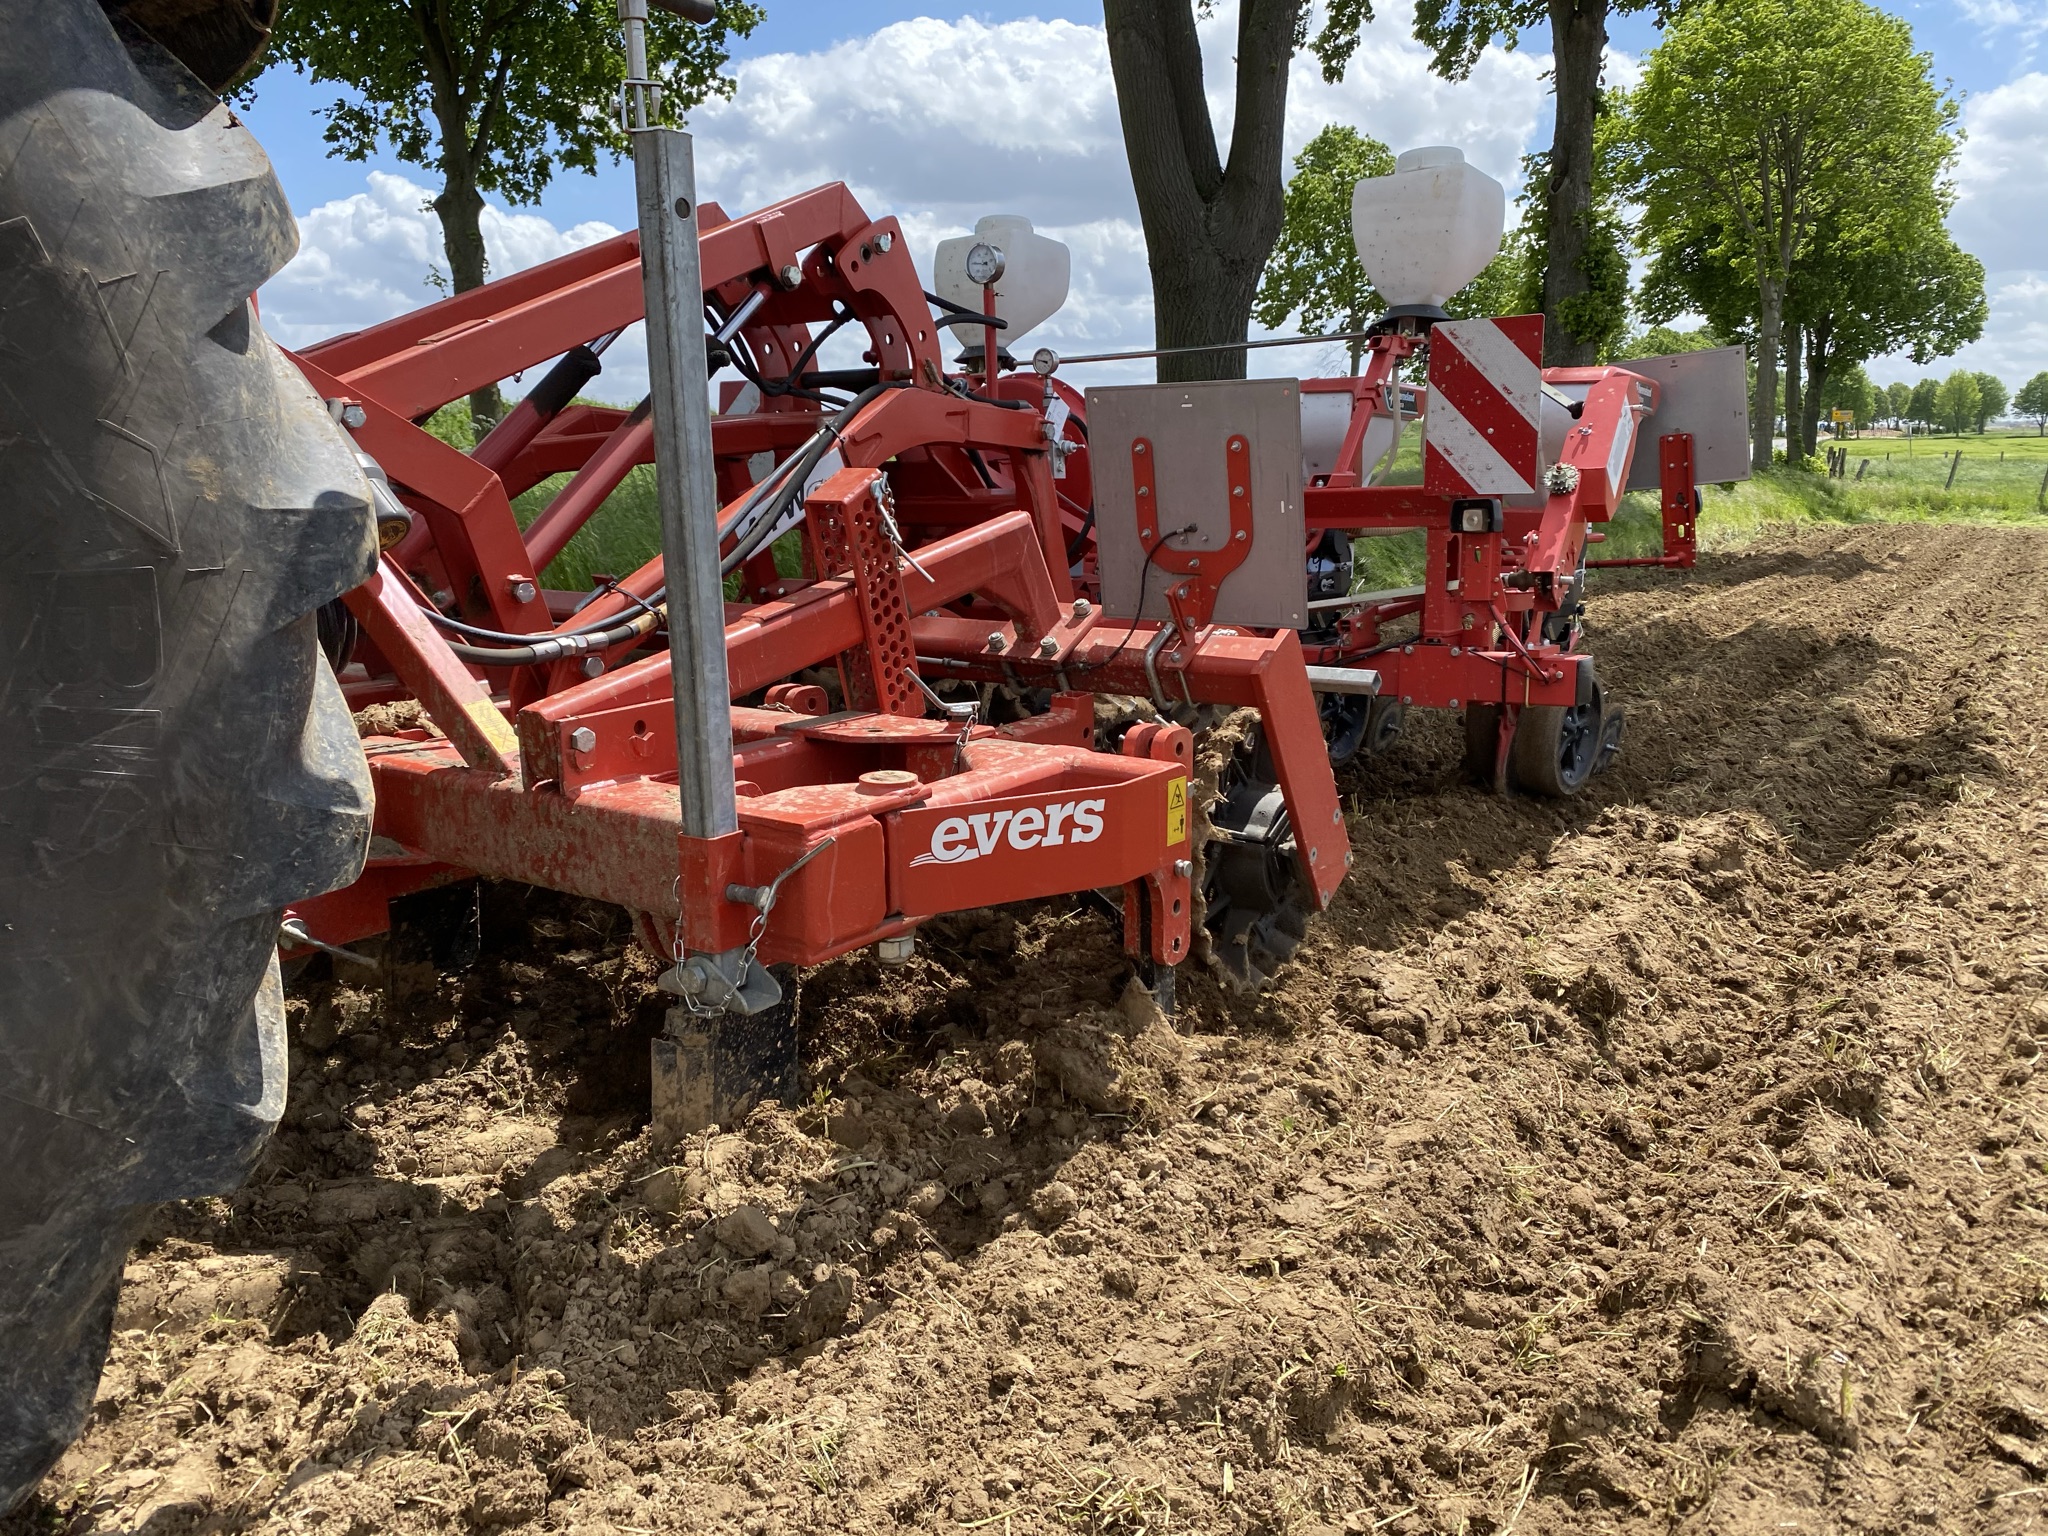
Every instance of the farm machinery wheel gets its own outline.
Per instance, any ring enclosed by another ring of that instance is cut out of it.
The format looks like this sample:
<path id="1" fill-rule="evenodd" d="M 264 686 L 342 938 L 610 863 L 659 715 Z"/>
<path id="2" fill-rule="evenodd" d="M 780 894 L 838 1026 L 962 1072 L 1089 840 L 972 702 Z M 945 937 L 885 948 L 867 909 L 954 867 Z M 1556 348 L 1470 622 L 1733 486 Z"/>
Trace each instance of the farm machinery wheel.
<path id="1" fill-rule="evenodd" d="M 1511 783 L 1524 791 L 1552 798 L 1571 797 L 1618 755 L 1625 719 L 1620 707 L 1608 704 L 1603 686 L 1590 676 L 1579 700 L 1571 705 L 1524 706 L 1519 712 L 1506 765 Z M 1465 769 L 1470 778 L 1485 785 L 1493 783 L 1501 705 L 1474 703 L 1465 708 Z"/>
<path id="2" fill-rule="evenodd" d="M 1261 731 L 1256 726 L 1231 746 L 1217 773 L 1217 799 L 1207 812 L 1211 836 L 1203 847 L 1200 885 L 1209 959 L 1233 984 L 1246 991 L 1262 990 L 1303 941 L 1315 902 L 1301 868 L 1290 818 Z"/>
<path id="3" fill-rule="evenodd" d="M 0 61 L 0 441 L 10 492 L 0 511 L 0 650 L 10 668 L 0 695 L 0 906 L 10 921 L 0 953 L 0 1167 L 0 1511 L 38 1482 L 85 1419 L 104 1358 L 125 1251 L 152 1202 L 234 1189 L 258 1155 L 283 1106 L 286 1060 L 277 954 L 279 911 L 289 902 L 354 879 L 368 842 L 370 786 L 354 730 L 317 642 L 315 610 L 366 578 L 376 558 L 369 489 L 347 440 L 257 322 L 251 295 L 295 250 L 294 223 L 262 151 L 212 93 L 248 61 L 268 19 L 245 4 L 107 6 L 88 0 L 0 0 L 12 45 Z"/>
<path id="4" fill-rule="evenodd" d="M 1324 739 L 1333 767 L 1343 767 L 1358 756 L 1376 757 L 1387 751 L 1398 738 L 1405 722 L 1405 709 L 1398 699 L 1329 693 L 1319 697 L 1319 710 Z"/>

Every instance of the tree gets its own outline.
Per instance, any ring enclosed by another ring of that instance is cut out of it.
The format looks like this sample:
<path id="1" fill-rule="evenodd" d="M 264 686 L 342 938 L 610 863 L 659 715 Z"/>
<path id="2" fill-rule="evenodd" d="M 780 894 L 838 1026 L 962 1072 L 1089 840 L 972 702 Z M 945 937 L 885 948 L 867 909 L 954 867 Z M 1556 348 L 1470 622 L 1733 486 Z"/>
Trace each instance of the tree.
<path id="1" fill-rule="evenodd" d="M 1978 384 L 1979 394 L 1976 422 L 1976 430 L 1980 435 L 1985 432 L 1989 421 L 2006 413 L 2009 401 L 2008 391 L 2000 379 L 1989 373 L 1979 372 L 1975 375 Z"/>
<path id="2" fill-rule="evenodd" d="M 441 224 L 450 285 L 459 294 L 485 282 L 488 258 L 479 223 L 487 192 L 516 205 L 536 202 L 558 168 L 594 171 L 601 153 L 616 159 L 626 145 L 611 110 L 626 69 L 613 6 L 570 0 L 413 0 L 400 6 L 381 0 L 286 0 L 275 30 L 270 60 L 344 89 L 322 112 L 330 153 L 359 162 L 387 142 L 400 159 L 438 175 L 442 186 L 432 204 Z M 764 13 L 748 0 L 719 0 L 716 21 L 699 27 L 656 11 L 648 25 L 650 72 L 660 83 L 668 112 L 683 114 L 713 94 L 730 94 L 733 82 L 722 75 L 729 37 L 749 35 Z M 472 396 L 472 413 L 485 423 L 500 411 L 495 385 Z"/>
<path id="3" fill-rule="evenodd" d="M 1895 422 L 1903 423 L 1910 419 L 1910 411 L 1913 394 L 1912 386 L 1900 380 L 1886 387 L 1886 407 L 1889 418 Z"/>
<path id="4" fill-rule="evenodd" d="M 1415 36 L 1433 50 L 1432 68 L 1447 80 L 1465 80 L 1488 44 L 1496 40 L 1512 50 L 1526 31 L 1548 25 L 1552 52 L 1555 108 L 1551 145 L 1541 158 L 1541 178 L 1531 182 L 1532 204 L 1539 211 L 1541 304 L 1545 317 L 1545 362 L 1555 366 L 1590 365 L 1620 333 L 1626 317 L 1610 300 L 1618 276 L 1625 299 L 1627 266 L 1611 206 L 1603 209 L 1598 193 L 1599 155 L 1596 140 L 1602 109 L 1601 79 L 1609 16 L 1652 9 L 1661 22 L 1673 8 L 1671 0 L 1418 0 L 1414 21 Z M 1359 21 L 1371 19 L 1371 0 L 1331 0 L 1329 25 L 1316 45 L 1327 75 L 1333 56 L 1348 59 Z M 1351 24 L 1348 32 L 1338 26 L 1340 16 Z"/>
<path id="5" fill-rule="evenodd" d="M 2016 414 L 2037 420 L 2037 435 L 2048 435 L 2048 370 L 2035 374 L 2019 391 L 2011 404 Z"/>
<path id="6" fill-rule="evenodd" d="M 1726 344 L 1708 326 L 1682 331 L 1660 324 L 1627 338 L 1612 350 L 1607 361 L 1618 362 L 1717 348 Z"/>
<path id="7" fill-rule="evenodd" d="M 1880 400 L 1883 393 L 1871 381 L 1859 362 L 1834 372 L 1816 392 L 1815 415 L 1841 410 L 1850 411 L 1853 423 L 1857 428 L 1867 427 L 1881 412 Z"/>
<path id="8" fill-rule="evenodd" d="M 1243 341 L 1265 263 L 1283 227 L 1282 147 L 1289 63 L 1303 37 L 1307 0 L 1242 0 L 1237 17 L 1235 104 L 1228 161 L 1222 158 L 1206 99 L 1194 0 L 1104 0 L 1104 21 L 1125 146 L 1146 241 L 1154 298 L 1156 344 L 1163 349 Z M 1219 346 L 1217 350 L 1158 359 L 1157 376 L 1163 381 L 1245 376 L 1243 348 Z"/>
<path id="9" fill-rule="evenodd" d="M 1913 387 L 1909 400 L 1909 419 L 1915 423 L 1932 429 L 1940 419 L 1938 405 L 1939 381 L 1926 377 Z"/>
<path id="10" fill-rule="evenodd" d="M 1953 158 L 1956 105 L 1932 83 L 1927 56 L 1913 53 L 1907 25 L 1856 0 L 1706 0 L 1674 20 L 1629 102 L 1629 132 L 1647 245 L 1668 241 L 1698 251 L 1702 235 L 1714 236 L 1703 254 L 1732 266 L 1754 287 L 1757 345 L 1752 457 L 1758 469 L 1770 464 L 1788 284 L 1818 232 L 1866 249 L 1941 220 L 1945 174 Z"/>
<path id="11" fill-rule="evenodd" d="M 1285 226 L 1281 153 L 1290 62 L 1296 49 L 1310 43 L 1327 81 L 1339 81 L 1373 12 L 1372 0 L 1328 0 L 1322 30 L 1309 43 L 1310 0 L 1241 0 L 1237 11 L 1234 102 L 1228 159 L 1221 156 L 1208 106 L 1197 26 L 1213 0 L 1104 0 L 1104 21 L 1123 134 L 1152 275 L 1157 346 L 1216 348 L 1158 360 L 1158 378 L 1168 381 L 1245 375 L 1244 338 L 1267 259 Z M 1668 0 L 1425 0 L 1417 19 L 1418 35 L 1436 49 L 1438 69 L 1461 79 L 1494 35 L 1508 37 L 1549 17 L 1565 32 L 1572 63 L 1558 75 L 1560 127 L 1554 138 L 1546 269 L 1559 271 L 1547 332 L 1561 335 L 1572 314 L 1563 304 L 1592 285 L 1579 274 L 1589 234 L 1599 70 L 1608 11 L 1664 10 Z"/>
<path id="12" fill-rule="evenodd" d="M 1958 437 L 1976 420 L 1980 401 L 1980 391 L 1976 375 L 1968 370 L 1957 369 L 1938 385 L 1934 408 L 1936 421 Z"/>
<path id="13" fill-rule="evenodd" d="M 1801 433 L 1805 454 L 1816 452 L 1818 413 L 1831 373 L 1877 356 L 1903 351 L 1922 364 L 1980 336 L 1988 312 L 1981 262 L 1961 250 L 1938 222 L 1891 241 L 1851 243 L 1824 231 L 1796 265 L 1787 292 L 1787 315 L 1803 348 L 1805 372 Z M 1788 344 L 1788 366 L 1796 362 L 1800 347 Z"/>
<path id="14" fill-rule="evenodd" d="M 1469 283 L 1446 301 L 1445 310 L 1453 319 L 1480 318 L 1533 313 L 1541 308 L 1541 273 L 1537 254 L 1526 236 L 1526 225 L 1508 230 L 1500 253 Z"/>
<path id="15" fill-rule="evenodd" d="M 1263 326 L 1279 330 L 1294 315 L 1304 330 L 1319 332 L 1333 327 L 1352 333 L 1363 331 L 1386 307 L 1359 261 L 1351 223 L 1352 191 L 1360 180 L 1393 173 L 1394 157 L 1386 145 L 1349 127 L 1333 124 L 1320 131 L 1294 159 L 1295 172 L 1285 192 L 1283 231 L 1264 271 L 1252 316 Z M 1351 373 L 1357 374 L 1364 345 L 1356 340 L 1348 344 Z"/>

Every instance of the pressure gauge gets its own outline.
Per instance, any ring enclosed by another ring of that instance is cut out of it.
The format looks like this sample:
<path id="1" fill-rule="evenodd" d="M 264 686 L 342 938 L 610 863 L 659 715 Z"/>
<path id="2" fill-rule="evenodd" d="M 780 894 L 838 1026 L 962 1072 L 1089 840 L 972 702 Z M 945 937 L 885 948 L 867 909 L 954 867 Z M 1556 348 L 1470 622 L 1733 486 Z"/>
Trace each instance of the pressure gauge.
<path id="1" fill-rule="evenodd" d="M 971 283 L 985 287 L 998 281 L 1003 275 L 1005 268 L 1005 258 L 1000 248 L 984 242 L 977 242 L 967 252 L 965 260 L 965 272 Z"/>
<path id="2" fill-rule="evenodd" d="M 1034 370 L 1037 374 L 1048 377 L 1056 371 L 1061 361 L 1057 352 L 1049 348 L 1041 348 L 1034 352 L 1031 362 Z"/>

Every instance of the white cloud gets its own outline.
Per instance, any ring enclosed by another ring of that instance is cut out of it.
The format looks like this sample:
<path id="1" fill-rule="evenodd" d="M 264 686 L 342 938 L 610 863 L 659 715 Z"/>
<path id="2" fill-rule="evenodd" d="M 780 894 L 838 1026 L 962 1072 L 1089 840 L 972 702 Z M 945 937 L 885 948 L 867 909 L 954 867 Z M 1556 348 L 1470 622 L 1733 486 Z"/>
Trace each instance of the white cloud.
<path id="1" fill-rule="evenodd" d="M 298 347 L 384 321 L 437 300 L 441 293 L 430 278 L 447 270 L 439 223 L 430 206 L 432 190 L 397 175 L 371 170 L 364 192 L 320 205 L 300 217 L 301 250 L 262 290 L 259 297 L 265 330 L 284 346 Z M 607 239 L 620 231 L 598 220 L 561 228 L 538 212 L 511 212 L 487 203 L 481 221 L 492 274 L 505 275 Z M 646 391 L 644 349 L 637 327 L 618 341 L 616 362 L 608 355 L 606 387 L 637 398 Z"/>
<path id="2" fill-rule="evenodd" d="M 1950 222 L 1959 242 L 1994 270 L 2037 266 L 2048 243 L 2048 186 L 2041 178 L 2043 147 L 2048 144 L 2048 73 L 2030 72 L 1966 102 L 1963 121 L 1966 136 L 1959 159 L 1957 179 L 1958 200 Z"/>
<path id="3" fill-rule="evenodd" d="M 1965 139 L 1958 164 L 1957 201 L 1949 223 L 1958 243 L 1986 264 L 1990 314 L 1983 338 L 1948 358 L 1923 367 L 1902 356 L 1879 359 L 1870 364 L 1871 375 L 1880 381 L 1911 380 L 1961 367 L 1993 372 L 2014 387 L 2048 366 L 2048 190 L 2040 175 L 2041 147 L 2048 142 L 2048 73 L 2032 72 L 1967 101 L 1964 110 Z"/>

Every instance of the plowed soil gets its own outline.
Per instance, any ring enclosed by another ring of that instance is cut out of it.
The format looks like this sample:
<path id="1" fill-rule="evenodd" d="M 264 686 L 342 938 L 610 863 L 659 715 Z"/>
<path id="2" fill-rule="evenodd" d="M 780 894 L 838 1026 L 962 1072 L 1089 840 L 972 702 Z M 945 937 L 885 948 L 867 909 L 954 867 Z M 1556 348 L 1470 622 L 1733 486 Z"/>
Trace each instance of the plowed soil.
<path id="1" fill-rule="evenodd" d="M 1355 872 L 1271 997 L 1244 1001 L 1190 975 L 1171 1022 L 1133 989 L 1107 922 L 1088 910 L 978 916 L 933 925 L 905 970 L 853 957 L 802 977 L 807 1100 L 666 1152 L 645 1131 L 646 1046 L 662 1007 L 619 914 L 505 888 L 423 904 L 373 973 L 308 974 L 296 992 L 289 1122 L 245 1191 L 166 1211 L 133 1261 L 93 1423 L 7 1533 L 100 1530 L 719 1532 L 1999 1532 L 2037 1529 L 2048 1508 L 2048 938 L 2040 922 L 2048 835 L 2048 533 L 1874 526 L 1753 545 L 1686 576 L 1622 575 L 1598 583 L 1591 643 L 1632 721 L 1623 759 L 1575 802 L 1492 797 L 1459 782 L 1456 722 L 1420 721 L 1390 755 L 1346 776 Z"/>

